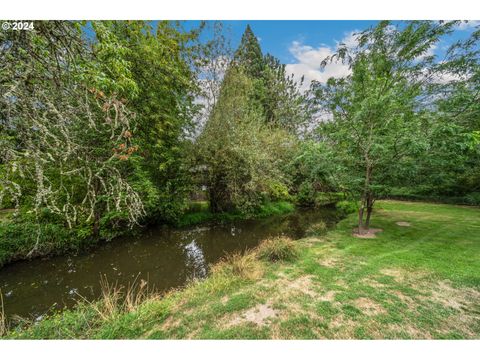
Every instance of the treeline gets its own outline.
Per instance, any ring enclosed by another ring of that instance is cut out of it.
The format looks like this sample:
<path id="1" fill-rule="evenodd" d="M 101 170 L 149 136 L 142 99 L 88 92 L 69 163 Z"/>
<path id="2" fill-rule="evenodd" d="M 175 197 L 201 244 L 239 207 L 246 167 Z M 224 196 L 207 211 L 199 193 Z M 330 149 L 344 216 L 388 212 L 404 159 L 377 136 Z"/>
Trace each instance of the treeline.
<path id="1" fill-rule="evenodd" d="M 266 204 L 282 201 L 310 207 L 342 198 L 353 202 L 341 205 L 351 210 L 359 209 L 359 229 L 367 228 L 376 198 L 387 197 L 454 199 L 454 201 L 480 205 L 480 157 L 479 146 L 480 112 L 479 29 L 473 30 L 469 38 L 452 44 L 441 62 L 428 52 L 452 33 L 459 22 L 414 21 L 393 25 L 387 21 L 358 34 L 355 48 L 340 44 L 335 55 L 323 62 L 347 62 L 352 73 L 345 77 L 314 84 L 305 93 L 276 57 L 263 53 L 255 35 L 248 26 L 236 51 L 231 50 L 220 23 L 204 24 L 187 32 L 179 22 L 111 21 L 74 22 L 69 21 L 35 22 L 35 31 L 0 32 L 0 208 L 16 210 L 14 216 L 0 227 L 0 262 L 75 248 L 103 239 L 110 239 L 147 223 L 180 223 L 193 197 L 206 196 L 210 212 L 254 216 Z M 205 26 L 211 36 L 204 41 Z"/>
<path id="2" fill-rule="evenodd" d="M 0 203 L 2 208 L 14 208 L 18 210 L 12 223 L 2 226 L 1 241 L 5 256 L 25 257 L 78 246 L 100 238 L 109 239 L 139 224 L 161 221 L 174 221 L 184 211 L 189 193 L 189 166 L 187 160 L 191 145 L 188 136 L 193 127 L 192 120 L 197 107 L 194 102 L 198 89 L 196 69 L 199 29 L 185 33 L 177 23 L 159 22 L 156 26 L 144 21 L 103 21 L 85 22 L 50 21 L 35 23 L 35 31 L 1 32 L 0 163 Z"/>

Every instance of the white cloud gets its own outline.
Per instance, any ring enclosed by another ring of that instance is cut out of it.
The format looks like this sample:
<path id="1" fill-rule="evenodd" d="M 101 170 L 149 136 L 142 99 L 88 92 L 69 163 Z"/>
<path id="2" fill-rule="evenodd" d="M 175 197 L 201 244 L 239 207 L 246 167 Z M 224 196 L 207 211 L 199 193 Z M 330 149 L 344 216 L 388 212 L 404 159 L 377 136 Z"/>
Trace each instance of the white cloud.
<path id="1" fill-rule="evenodd" d="M 342 40 L 337 42 L 336 47 L 331 47 L 326 45 L 322 45 L 316 48 L 309 45 L 305 45 L 298 41 L 292 42 L 289 50 L 297 62 L 286 65 L 286 72 L 294 75 L 295 79 L 300 80 L 303 75 L 304 81 L 301 91 L 304 91 L 308 89 L 312 81 L 315 80 L 324 83 L 331 77 L 343 77 L 349 75 L 351 71 L 347 65 L 340 62 L 333 62 L 329 63 L 323 68 L 321 68 L 321 62 L 327 57 L 333 55 L 340 44 L 344 44 L 349 48 L 354 48 L 357 44 L 356 32 L 354 31 L 346 34 Z"/>
<path id="2" fill-rule="evenodd" d="M 450 72 L 442 72 L 444 73 L 437 74 L 432 78 L 433 82 L 440 84 L 447 84 L 452 82 L 463 81 L 464 81 L 468 78 L 465 76 L 461 76 L 461 75 Z"/>
<path id="3" fill-rule="evenodd" d="M 435 50 L 437 49 L 437 45 L 436 44 L 432 44 L 425 54 L 424 56 L 427 57 L 427 56 L 431 56 L 435 55 Z"/>
<path id="4" fill-rule="evenodd" d="M 465 30 L 476 27 L 476 26 L 480 25 L 480 20 L 470 20 L 467 22 L 461 22 L 457 27 L 457 29 L 461 30 Z"/>

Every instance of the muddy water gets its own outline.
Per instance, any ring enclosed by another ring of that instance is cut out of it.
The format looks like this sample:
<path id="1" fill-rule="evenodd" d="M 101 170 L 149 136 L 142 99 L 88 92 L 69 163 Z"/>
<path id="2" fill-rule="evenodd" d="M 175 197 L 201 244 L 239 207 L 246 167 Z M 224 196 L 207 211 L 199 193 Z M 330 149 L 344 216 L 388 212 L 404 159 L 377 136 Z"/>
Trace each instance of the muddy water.
<path id="1" fill-rule="evenodd" d="M 191 278 L 207 276 L 210 265 L 229 253 L 254 247 L 262 240 L 269 236 L 283 234 L 296 238 L 301 238 L 312 224 L 323 221 L 330 225 L 334 224 L 336 216 L 332 210 L 300 210 L 292 214 L 255 220 L 237 221 L 226 224 L 202 225 L 186 229 L 154 228 L 136 238 L 119 239 L 103 245 L 88 253 L 15 263 L 0 269 L 0 289 L 3 293 L 5 314 L 9 317 L 16 315 L 36 319 L 50 311 L 72 306 L 81 296 L 89 300 L 98 298 L 100 291 L 100 276 L 104 275 L 111 284 L 127 285 L 135 279 L 144 279 L 157 290 L 162 291 L 181 286 Z"/>

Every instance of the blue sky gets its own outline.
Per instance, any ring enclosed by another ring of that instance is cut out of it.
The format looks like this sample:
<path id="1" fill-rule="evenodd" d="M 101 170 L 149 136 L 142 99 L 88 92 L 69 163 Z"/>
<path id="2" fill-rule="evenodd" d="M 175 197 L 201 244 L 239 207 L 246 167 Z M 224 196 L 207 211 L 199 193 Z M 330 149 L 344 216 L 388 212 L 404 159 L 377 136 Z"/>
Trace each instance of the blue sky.
<path id="1" fill-rule="evenodd" d="M 284 63 L 288 63 L 294 60 L 289 48 L 294 41 L 299 41 L 303 43 L 318 46 L 323 44 L 327 45 L 334 46 L 336 41 L 342 40 L 346 34 L 354 30 L 362 30 L 375 25 L 378 21 L 278 21 L 274 20 L 268 21 L 223 21 L 226 29 L 230 29 L 232 46 L 236 48 L 248 23 L 260 41 L 263 53 L 270 53 L 278 58 Z"/>
<path id="2" fill-rule="evenodd" d="M 335 20 L 328 21 L 324 20 L 318 21 L 297 20 L 293 21 L 287 20 L 275 20 L 253 21 L 244 20 L 240 21 L 222 21 L 226 29 L 230 29 L 232 45 L 236 49 L 247 24 L 250 24 L 253 31 L 260 39 L 262 49 L 264 53 L 270 53 L 278 58 L 284 63 L 288 63 L 294 60 L 294 58 L 289 50 L 294 41 L 315 47 L 323 45 L 334 46 L 348 34 L 354 31 L 363 30 L 375 25 L 379 22 L 375 20 L 352 21 L 348 20 L 341 21 Z M 450 38 L 450 43 L 468 35 L 472 28 L 471 24 L 462 26 L 463 28 L 456 31 Z M 199 21 L 185 21 L 185 27 L 188 28 L 198 26 Z"/>
<path id="3" fill-rule="evenodd" d="M 324 21 L 284 21 L 276 20 L 254 21 L 241 20 L 243 21 L 223 21 L 225 29 L 231 40 L 231 45 L 235 50 L 248 23 L 260 41 L 263 53 L 269 53 L 280 59 L 282 63 L 287 64 L 286 68 L 287 72 L 292 73 L 296 78 L 305 77 L 305 87 L 307 87 L 312 79 L 323 82 L 332 76 L 345 76 L 348 72 L 348 68 L 341 64 L 330 64 L 324 69 L 320 69 L 320 62 L 327 56 L 333 54 L 338 43 L 342 42 L 354 44 L 354 33 L 376 25 L 378 21 L 373 20 L 355 21 Z M 431 49 L 432 54 L 442 56 L 446 48 L 455 41 L 467 37 L 480 22 L 460 25 L 457 30 L 447 39 L 441 41 L 436 47 Z M 198 26 L 199 21 L 187 21 L 183 24 L 186 29 Z M 208 38 L 208 30 L 202 35 Z"/>

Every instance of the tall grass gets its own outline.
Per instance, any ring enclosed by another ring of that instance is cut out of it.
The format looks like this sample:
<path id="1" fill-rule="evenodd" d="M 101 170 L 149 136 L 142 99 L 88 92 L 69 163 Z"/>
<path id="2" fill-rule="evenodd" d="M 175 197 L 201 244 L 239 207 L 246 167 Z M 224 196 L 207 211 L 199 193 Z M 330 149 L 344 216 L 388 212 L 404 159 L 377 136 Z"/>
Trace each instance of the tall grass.
<path id="1" fill-rule="evenodd" d="M 215 274 L 230 272 L 233 275 L 242 278 L 251 280 L 260 278 L 263 274 L 263 268 L 261 263 L 257 260 L 255 250 L 250 250 L 244 253 L 237 252 L 230 254 L 225 257 L 219 262 L 212 267 L 212 272 Z"/>
<path id="2" fill-rule="evenodd" d="M 279 236 L 277 237 L 269 238 L 265 240 L 261 243 L 257 249 L 257 254 L 260 259 L 267 260 L 272 262 L 281 261 L 288 261 L 295 260 L 298 256 L 298 250 L 295 243 L 291 238 L 284 236 Z"/>
<path id="3" fill-rule="evenodd" d="M 133 283 L 126 286 L 119 286 L 118 283 L 110 283 L 106 276 L 101 276 L 100 282 L 101 288 L 101 296 L 99 300 L 91 302 L 82 297 L 81 302 L 86 303 L 95 311 L 102 320 L 107 320 L 115 317 L 120 314 L 137 310 L 142 303 L 159 298 L 159 295 L 155 293 L 154 289 L 148 287 L 148 281 L 142 279 L 138 280 L 138 274 Z"/>

